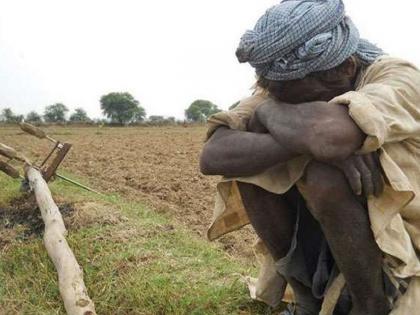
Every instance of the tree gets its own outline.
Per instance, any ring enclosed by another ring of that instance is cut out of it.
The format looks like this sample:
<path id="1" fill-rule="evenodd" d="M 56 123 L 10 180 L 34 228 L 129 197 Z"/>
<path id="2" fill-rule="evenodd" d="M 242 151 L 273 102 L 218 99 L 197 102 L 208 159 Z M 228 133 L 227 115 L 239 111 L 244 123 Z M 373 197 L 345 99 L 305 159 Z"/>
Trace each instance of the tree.
<path id="1" fill-rule="evenodd" d="M 137 110 L 134 115 L 133 120 L 135 122 L 141 122 L 145 120 L 146 116 L 146 112 L 144 108 L 140 106 L 138 106 Z"/>
<path id="2" fill-rule="evenodd" d="M 185 110 L 185 115 L 188 120 L 195 122 L 205 122 L 209 116 L 216 113 L 221 111 L 216 105 L 209 101 L 205 100 L 196 100 L 191 104 L 189 108 Z"/>
<path id="3" fill-rule="evenodd" d="M 153 115 L 149 117 L 149 121 L 152 122 L 156 123 L 157 122 L 162 122 L 166 119 L 163 116 Z"/>
<path id="4" fill-rule="evenodd" d="M 7 122 L 11 120 L 14 115 L 13 111 L 9 108 L 6 108 L 2 110 L 1 116 L 1 120 L 5 122 Z"/>
<path id="5" fill-rule="evenodd" d="M 103 114 L 113 122 L 117 122 L 121 125 L 127 124 L 131 122 L 144 120 L 146 113 L 143 107 L 139 106 L 139 102 L 130 94 L 126 92 L 123 93 L 119 92 L 115 92 L 107 94 L 101 97 L 100 101 Z"/>
<path id="6" fill-rule="evenodd" d="M 169 116 L 171 117 L 167 117 L 156 115 L 151 115 L 153 116 L 149 116 L 148 121 L 150 125 L 172 125 L 176 124 L 176 120 L 175 117 Z"/>
<path id="7" fill-rule="evenodd" d="M 70 121 L 73 122 L 84 122 L 82 123 L 90 122 L 91 120 L 88 116 L 86 111 L 82 108 L 77 108 L 74 113 L 70 116 Z"/>
<path id="8" fill-rule="evenodd" d="M 66 114 L 69 110 L 68 109 L 64 104 L 61 103 L 57 103 L 46 107 L 44 113 L 44 118 L 46 122 L 51 122 L 55 123 L 58 122 L 66 122 Z"/>
<path id="9" fill-rule="evenodd" d="M 23 115 L 15 115 L 11 109 L 9 108 L 4 108 L 1 114 L 1 120 L 6 123 L 19 123 L 24 120 L 22 119 L 24 118 Z"/>
<path id="10" fill-rule="evenodd" d="M 37 112 L 33 111 L 30 111 L 26 116 L 25 121 L 32 123 L 38 123 L 42 122 L 42 117 Z"/>
<path id="11" fill-rule="evenodd" d="M 239 105 L 240 101 L 238 101 L 236 102 L 229 107 L 229 110 L 233 110 L 235 108 Z"/>

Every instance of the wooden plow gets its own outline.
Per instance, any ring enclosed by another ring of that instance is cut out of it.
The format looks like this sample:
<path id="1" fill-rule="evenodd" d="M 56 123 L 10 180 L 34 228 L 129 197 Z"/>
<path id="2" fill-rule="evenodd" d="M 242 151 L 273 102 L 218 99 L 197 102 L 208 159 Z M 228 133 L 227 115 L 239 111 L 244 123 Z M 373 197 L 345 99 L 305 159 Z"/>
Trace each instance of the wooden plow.
<path id="1" fill-rule="evenodd" d="M 57 270 L 59 289 L 67 314 L 72 315 L 92 315 L 96 314 L 94 304 L 88 295 L 86 287 L 83 280 L 83 272 L 66 240 L 67 231 L 60 211 L 53 199 L 52 195 L 47 183 L 55 176 L 65 179 L 80 187 L 98 193 L 90 188 L 68 179 L 56 173 L 58 168 L 71 148 L 71 144 L 59 142 L 45 134 L 42 130 L 31 125 L 24 123 L 21 126 L 22 130 L 40 139 L 47 139 L 54 143 L 54 148 L 39 167 L 31 163 L 28 158 L 9 146 L 0 143 L 0 155 L 3 156 L 3 160 L 0 159 L 0 171 L 15 179 L 22 179 L 29 184 L 30 191 L 34 193 L 36 201 L 41 213 L 45 226 L 43 240 L 49 256 Z M 12 161 L 17 161 L 24 164 L 24 172 L 22 176 L 16 168 L 9 163 Z"/>

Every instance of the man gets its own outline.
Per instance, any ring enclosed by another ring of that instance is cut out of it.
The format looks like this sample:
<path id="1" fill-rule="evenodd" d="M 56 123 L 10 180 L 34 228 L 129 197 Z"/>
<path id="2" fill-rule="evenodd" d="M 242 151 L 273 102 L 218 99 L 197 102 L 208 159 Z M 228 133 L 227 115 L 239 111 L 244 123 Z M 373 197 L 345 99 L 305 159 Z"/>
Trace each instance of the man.
<path id="1" fill-rule="evenodd" d="M 252 296 L 276 306 L 284 291 L 284 277 L 294 290 L 296 305 L 284 314 L 349 314 L 353 315 L 416 314 L 420 304 L 416 296 L 420 291 L 420 263 L 416 252 L 420 250 L 420 197 L 415 197 L 420 190 L 420 72 L 412 65 L 402 60 L 386 57 L 379 48 L 360 38 L 356 28 L 344 12 L 344 6 L 341 0 L 286 0 L 267 11 L 252 31 L 245 32 L 237 51 L 239 62 L 249 62 L 256 70 L 258 80 L 256 92 L 232 111 L 217 114 L 210 118 L 210 131 L 200 160 L 203 174 L 226 176 L 218 187 L 214 222 L 209 231 L 209 238 L 214 239 L 250 222 L 270 254 L 264 255 L 263 270 Z"/>

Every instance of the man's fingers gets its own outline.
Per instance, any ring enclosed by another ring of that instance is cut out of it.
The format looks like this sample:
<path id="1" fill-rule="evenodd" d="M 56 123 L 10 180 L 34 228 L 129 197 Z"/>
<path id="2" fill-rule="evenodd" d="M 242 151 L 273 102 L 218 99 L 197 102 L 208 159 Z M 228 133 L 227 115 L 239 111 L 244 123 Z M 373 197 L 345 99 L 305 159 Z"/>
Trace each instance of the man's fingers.
<path id="1" fill-rule="evenodd" d="M 370 170 L 372 175 L 372 179 L 374 186 L 374 196 L 379 197 L 382 193 L 384 189 L 384 181 L 382 175 L 382 171 L 378 155 L 376 152 L 362 156 L 367 166 Z"/>
<path id="2" fill-rule="evenodd" d="M 374 194 L 374 186 L 372 173 L 368 166 L 366 164 L 362 156 L 357 156 L 355 159 L 356 166 L 361 176 L 361 180 L 362 182 L 364 195 L 367 197 Z"/>
<path id="3" fill-rule="evenodd" d="M 384 183 L 382 175 L 382 171 L 379 159 L 376 153 L 373 153 L 365 155 L 354 155 L 344 161 L 335 163 L 336 166 L 343 171 L 354 193 L 357 195 L 367 197 L 374 195 L 378 197 L 384 191 Z"/>
<path id="4" fill-rule="evenodd" d="M 349 166 L 344 169 L 344 173 L 353 191 L 356 195 L 361 195 L 362 193 L 362 185 L 361 176 L 358 170 L 353 166 Z"/>

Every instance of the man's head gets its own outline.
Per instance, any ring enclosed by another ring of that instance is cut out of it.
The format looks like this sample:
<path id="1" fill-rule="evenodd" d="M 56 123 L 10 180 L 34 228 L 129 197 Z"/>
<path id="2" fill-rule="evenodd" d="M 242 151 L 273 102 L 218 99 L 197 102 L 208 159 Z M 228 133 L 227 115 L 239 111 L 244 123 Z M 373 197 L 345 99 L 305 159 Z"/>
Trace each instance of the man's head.
<path id="1" fill-rule="evenodd" d="M 283 81 L 270 80 L 263 77 L 258 77 L 257 85 L 270 93 L 275 98 L 280 101 L 292 104 L 296 104 L 314 101 L 329 101 L 335 97 L 343 94 L 354 89 L 354 84 L 356 80 L 359 70 L 362 66 L 357 57 L 353 56 L 345 61 L 340 65 L 332 69 L 318 72 L 310 73 L 302 79 Z"/>
<path id="2" fill-rule="evenodd" d="M 335 96 L 352 89 L 355 76 L 359 66 L 371 64 L 377 57 L 383 54 L 379 48 L 365 40 L 360 39 L 358 31 L 350 19 L 346 16 L 342 0 L 284 0 L 280 4 L 269 9 L 258 21 L 254 29 L 246 32 L 243 36 L 236 52 L 239 61 L 249 63 L 254 67 L 259 78 L 259 85 L 268 89 L 270 93 L 284 101 L 296 103 L 303 101 L 324 100 L 328 97 Z M 288 95 L 284 95 L 286 89 Z"/>

